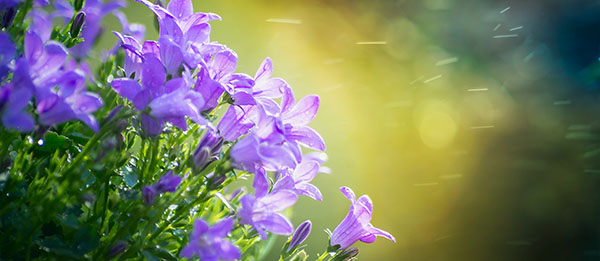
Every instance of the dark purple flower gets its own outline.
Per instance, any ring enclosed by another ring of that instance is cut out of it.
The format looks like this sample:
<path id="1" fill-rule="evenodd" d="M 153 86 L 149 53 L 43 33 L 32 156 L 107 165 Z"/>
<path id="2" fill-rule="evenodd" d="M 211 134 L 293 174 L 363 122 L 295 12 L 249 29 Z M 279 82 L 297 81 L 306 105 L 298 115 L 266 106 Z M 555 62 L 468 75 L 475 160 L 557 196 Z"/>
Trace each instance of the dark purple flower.
<path id="1" fill-rule="evenodd" d="M 295 248 L 299 245 L 307 238 L 311 231 L 311 228 L 312 224 L 310 220 L 306 220 L 297 227 L 296 230 L 293 234 L 288 246 L 287 251 L 289 251 Z"/>
<path id="2" fill-rule="evenodd" d="M 153 202 L 158 193 L 156 191 L 154 187 L 155 186 L 144 186 L 142 189 L 142 194 L 143 200 L 146 205 L 151 205 Z"/>
<path id="3" fill-rule="evenodd" d="M 108 257 L 109 259 L 113 258 L 122 253 L 125 251 L 128 245 L 125 241 L 119 241 L 114 245 L 109 248 L 108 253 Z"/>
<path id="4" fill-rule="evenodd" d="M 181 182 L 182 178 L 178 176 L 172 174 L 172 171 L 169 171 L 169 172 L 162 176 L 159 180 L 154 186 L 156 192 L 160 193 L 171 192 L 175 192 L 178 186 Z"/>
<path id="5" fill-rule="evenodd" d="M 241 223 L 250 225 L 260 234 L 263 239 L 267 238 L 265 230 L 275 234 L 288 235 L 293 232 L 293 226 L 287 218 L 278 212 L 283 210 L 295 204 L 297 197 L 295 193 L 285 190 L 280 190 L 280 191 L 266 195 L 262 197 L 256 197 L 252 195 L 244 195 L 241 199 L 242 206 L 238 213 L 238 214 L 241 219 Z"/>
<path id="6" fill-rule="evenodd" d="M 175 192 L 179 184 L 181 183 L 182 179 L 180 176 L 173 175 L 171 170 L 167 173 L 159 178 L 158 182 L 151 186 L 146 186 L 142 188 L 142 193 L 144 202 L 148 205 L 152 204 L 156 196 L 163 193 L 168 192 Z"/>
<path id="7" fill-rule="evenodd" d="M 375 241 L 377 236 L 383 236 L 395 242 L 395 238 L 390 233 L 374 227 L 370 223 L 372 216 L 372 200 L 366 195 L 361 196 L 357 201 L 353 191 L 349 188 L 344 186 L 340 188 L 341 192 L 350 200 L 351 204 L 348 214 L 342 222 L 336 227 L 331 236 L 330 243 L 331 246 L 340 245 L 340 250 L 350 246 L 354 243 L 359 240 L 366 243 L 371 243 Z"/>
<path id="8" fill-rule="evenodd" d="M 300 195 L 304 195 L 320 201 L 322 200 L 322 195 L 319 189 L 315 185 L 308 183 L 312 181 L 319 171 L 319 164 L 315 161 L 306 160 L 302 162 L 296 166 L 296 169 L 290 174 L 283 174 L 281 178 L 273 185 L 273 191 L 277 191 L 283 189 L 285 189 L 293 191 Z"/>
<path id="9" fill-rule="evenodd" d="M 238 248 L 226 239 L 227 235 L 231 230 L 233 226 L 233 218 L 228 217 L 210 227 L 203 219 L 196 219 L 194 223 L 194 227 L 190 237 L 189 243 L 182 249 L 181 256 L 186 258 L 190 258 L 197 256 L 204 261 L 217 261 L 218 259 L 227 260 L 233 260 L 241 258 L 241 253 Z"/>

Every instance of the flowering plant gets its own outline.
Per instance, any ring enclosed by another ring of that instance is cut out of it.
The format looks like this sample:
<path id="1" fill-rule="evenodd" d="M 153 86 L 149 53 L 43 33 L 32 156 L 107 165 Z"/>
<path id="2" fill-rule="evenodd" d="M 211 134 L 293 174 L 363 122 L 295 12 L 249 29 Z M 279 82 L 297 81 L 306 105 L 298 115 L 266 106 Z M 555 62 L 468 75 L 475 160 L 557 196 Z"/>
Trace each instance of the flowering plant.
<path id="1" fill-rule="evenodd" d="M 225 45 L 210 40 L 211 21 L 222 19 L 217 14 L 194 12 L 191 0 L 173 0 L 165 6 L 144 0 L 137 0 L 156 15 L 160 33 L 158 40 L 144 40 L 144 26 L 130 23 L 118 9 L 126 5 L 120 1 L 12 0 L 1 3 L 0 62 L 0 242 L 2 259 L 124 259 L 131 258 L 158 259 L 199 258 L 203 260 L 263 259 L 277 234 L 290 236 L 281 253 L 281 260 L 307 260 L 302 244 L 310 233 L 311 221 L 304 222 L 295 229 L 284 211 L 294 205 L 300 195 L 323 201 L 321 191 L 310 182 L 320 173 L 330 173 L 323 165 L 326 158 L 324 141 L 317 131 L 307 126 L 316 115 L 321 100 L 313 94 L 296 101 L 291 88 L 283 79 L 272 77 L 273 62 L 266 57 L 254 76 L 235 72 L 238 55 Z M 330 246 L 317 260 L 349 260 L 359 252 L 351 246 L 355 241 L 372 242 L 379 235 L 395 240 L 390 234 L 371 225 L 372 203 L 367 195 L 356 199 L 351 189 L 342 186 L 342 192 L 351 202 L 348 215 L 330 235 Z M 115 15 L 121 22 L 124 30 L 114 33 L 117 43 L 94 74 L 88 65 L 96 38 L 102 33 L 101 20 L 104 15 Z M 252 189 L 227 190 L 228 185 L 243 177 L 253 178 Z M 314 152 L 303 153 L 303 148 Z"/>

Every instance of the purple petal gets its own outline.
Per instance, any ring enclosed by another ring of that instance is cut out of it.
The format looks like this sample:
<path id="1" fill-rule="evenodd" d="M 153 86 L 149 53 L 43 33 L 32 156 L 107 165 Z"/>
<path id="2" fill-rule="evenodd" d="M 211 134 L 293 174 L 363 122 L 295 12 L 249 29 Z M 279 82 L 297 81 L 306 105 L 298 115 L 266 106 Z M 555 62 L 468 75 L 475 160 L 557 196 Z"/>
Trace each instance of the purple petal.
<path id="1" fill-rule="evenodd" d="M 158 57 L 160 57 L 160 48 L 157 41 L 145 41 L 142 46 L 142 52 L 144 55 L 149 54 L 153 54 L 153 56 Z"/>
<path id="2" fill-rule="evenodd" d="M 41 41 L 46 41 L 50 39 L 51 34 L 53 25 L 51 17 L 47 13 L 40 9 L 33 9 L 28 15 L 31 19 L 32 23 L 29 27 L 43 40 Z M 70 13 L 73 14 L 72 10 Z"/>
<path id="3" fill-rule="evenodd" d="M 288 208 L 295 204 L 297 200 L 297 195 L 291 191 L 287 190 L 281 190 L 274 193 L 269 194 L 263 197 L 258 199 L 261 204 L 261 208 L 263 208 L 269 211 L 280 211 Z"/>
<path id="4" fill-rule="evenodd" d="M 293 106 L 294 106 L 295 100 L 291 87 L 287 86 L 283 91 L 283 95 L 281 101 L 281 110 L 282 114 L 286 113 L 290 110 L 291 110 Z"/>
<path id="5" fill-rule="evenodd" d="M 293 226 L 289 220 L 282 215 L 278 213 L 268 213 L 263 215 L 257 225 L 262 227 L 266 230 L 274 234 L 285 235 L 290 235 L 293 231 Z"/>
<path id="6" fill-rule="evenodd" d="M 376 235 L 372 234 L 369 234 L 365 236 L 361 238 L 360 237 L 360 241 L 364 242 L 365 243 L 371 243 L 375 242 L 376 238 Z"/>
<path id="7" fill-rule="evenodd" d="M 316 150 L 325 151 L 325 144 L 322 138 L 316 131 L 311 128 L 307 126 L 295 126 L 290 130 L 288 135 L 285 136 L 292 140 L 293 140 L 305 146 Z"/>
<path id="8" fill-rule="evenodd" d="M 33 131 L 34 127 L 34 122 L 32 117 L 28 113 L 22 112 L 13 112 L 9 113 L 5 112 L 2 116 L 2 123 L 6 128 L 10 129 L 14 129 L 23 132 Z"/>
<path id="9" fill-rule="evenodd" d="M 261 159 L 257 151 L 258 141 L 254 135 L 249 135 L 244 138 L 238 141 L 231 149 L 230 154 L 234 162 L 244 165 L 248 165 L 253 166 L 254 163 L 260 161 Z M 221 131 L 221 135 L 223 135 L 223 130 L 219 127 Z M 226 136 L 222 136 L 226 139 Z"/>
<path id="10" fill-rule="evenodd" d="M 205 105 L 200 109 L 201 111 L 210 110 L 214 109 L 218 104 L 218 100 L 224 91 L 223 86 L 219 83 L 211 79 L 207 69 L 204 67 L 202 67 L 199 72 L 197 78 L 194 88 L 194 90 L 198 92 L 203 96 Z"/>
<path id="11" fill-rule="evenodd" d="M 74 110 L 89 114 L 95 111 L 102 106 L 102 101 L 98 94 L 89 92 L 83 92 L 74 95 L 66 99 L 71 105 Z"/>
<path id="12" fill-rule="evenodd" d="M 192 258 L 196 253 L 197 246 L 196 246 L 198 242 L 194 241 L 190 241 L 189 244 L 184 247 L 181 252 L 181 256 L 187 258 Z"/>
<path id="13" fill-rule="evenodd" d="M 290 176 L 286 176 L 281 178 L 273 185 L 272 192 L 274 193 L 281 190 L 294 190 L 295 188 L 295 183 L 292 177 Z"/>
<path id="14" fill-rule="evenodd" d="M 261 79 L 265 79 L 265 80 L 270 78 L 272 74 L 272 68 L 273 66 L 271 58 L 267 57 L 261 64 L 254 77 L 257 81 Z"/>
<path id="15" fill-rule="evenodd" d="M 95 132 L 98 132 L 99 130 L 99 126 L 97 121 L 95 117 L 89 114 L 80 112 L 78 114 L 77 112 L 75 117 L 79 119 L 83 122 Z"/>
<path id="16" fill-rule="evenodd" d="M 210 31 L 211 29 L 209 24 L 207 23 L 203 23 L 201 24 L 195 25 L 190 28 L 189 29 L 186 33 L 185 36 L 187 40 L 197 44 L 201 44 L 209 41 Z"/>
<path id="17" fill-rule="evenodd" d="M 353 205 L 356 199 L 355 192 L 354 194 L 353 190 L 348 187 L 344 186 L 343 185 L 340 189 L 340 190 L 345 197 L 346 197 Z"/>
<path id="18" fill-rule="evenodd" d="M 219 238 L 223 238 L 227 236 L 227 235 L 231 230 L 233 226 L 234 221 L 233 218 L 229 217 L 220 221 L 212 226 L 209 231 L 210 237 Z"/>
<path id="19" fill-rule="evenodd" d="M 142 3 L 145 5 L 155 13 L 159 19 L 160 20 L 164 19 L 166 17 L 173 17 L 173 15 L 168 11 L 162 7 L 154 4 L 149 1 L 145 0 L 135 0 Z"/>
<path id="20" fill-rule="evenodd" d="M 192 26 L 197 25 L 202 23 L 206 23 L 212 20 L 222 20 L 220 19 L 222 18 L 215 14 L 211 13 L 195 13 L 180 20 L 179 21 L 179 25 L 180 23 L 181 29 L 185 32 L 187 32 Z"/>
<path id="21" fill-rule="evenodd" d="M 159 88 L 163 86 L 166 78 L 166 74 L 163 66 L 161 62 L 158 58 L 154 57 L 146 57 L 146 58 L 142 66 L 142 84 L 145 88 L 149 88 L 154 91 L 158 91 Z"/>
<path id="22" fill-rule="evenodd" d="M 253 183 L 253 188 L 255 189 L 255 193 L 256 197 L 263 197 L 268 193 L 269 187 L 269 183 L 266 171 L 265 172 L 264 168 L 259 168 L 256 172 Z"/>
<path id="23" fill-rule="evenodd" d="M 274 99 L 279 98 L 283 95 L 284 90 L 289 87 L 288 83 L 282 79 L 278 78 L 271 78 L 273 79 L 261 80 L 257 80 L 253 90 L 255 96 L 265 97 Z"/>
<path id="24" fill-rule="evenodd" d="M 318 110 L 320 101 L 318 96 L 314 95 L 309 95 L 300 100 L 296 105 L 288 111 L 282 113 L 282 121 L 286 123 L 291 123 L 295 125 L 305 125 L 311 122 L 314 117 L 315 117 Z"/>
<path id="25" fill-rule="evenodd" d="M 222 240 L 217 243 L 213 244 L 214 249 L 218 254 L 218 258 L 225 260 L 236 260 L 241 258 L 241 253 L 239 249 L 231 243 L 225 240 Z"/>
<path id="26" fill-rule="evenodd" d="M 296 190 L 300 192 L 301 195 L 307 196 L 316 200 L 321 201 L 322 201 L 322 195 L 320 191 L 317 187 L 312 184 L 308 183 L 302 183 L 296 185 Z"/>
<path id="27" fill-rule="evenodd" d="M 176 117 L 181 117 L 186 116 L 197 122 L 201 122 L 199 113 L 196 107 L 186 98 L 187 92 L 192 91 L 189 89 L 181 88 L 176 91 L 159 97 L 151 101 L 149 105 L 152 109 L 151 114 L 157 118 L 160 119 Z M 177 104 L 177 107 L 172 105 Z"/>
<path id="28" fill-rule="evenodd" d="M 173 15 L 179 19 L 189 16 L 193 13 L 193 8 L 192 1 L 190 0 L 172 0 L 168 3 L 167 10 Z"/>
<path id="29" fill-rule="evenodd" d="M 166 68 L 168 73 L 173 75 L 177 73 L 180 66 L 183 61 L 183 54 L 180 46 L 175 42 L 173 40 L 170 36 L 166 35 L 161 35 L 158 40 L 160 47 L 160 57 Z"/>
<path id="30" fill-rule="evenodd" d="M 165 18 L 161 20 L 160 25 L 160 36 L 168 35 L 169 36 L 178 44 L 182 44 L 183 38 L 183 32 L 177 23 L 174 17 L 166 16 Z"/>
<path id="31" fill-rule="evenodd" d="M 27 32 L 25 35 L 24 46 L 24 50 L 25 56 L 29 64 L 34 64 L 41 56 L 42 58 L 44 47 L 43 48 L 43 43 L 42 41 L 38 35 L 32 32 Z"/>
<path id="32" fill-rule="evenodd" d="M 222 118 L 217 127 L 223 137 L 227 141 L 233 141 L 241 136 L 246 134 L 254 124 L 247 118 L 247 113 L 241 106 L 233 105 L 228 108 L 228 109 Z"/>
<path id="33" fill-rule="evenodd" d="M 136 108 L 138 110 L 144 110 L 149 102 L 151 97 L 151 93 L 150 90 L 146 89 L 147 90 L 142 90 L 139 92 L 137 94 L 133 100 L 133 104 Z"/>
<path id="34" fill-rule="evenodd" d="M 381 236 L 385 237 L 394 242 L 396 242 L 395 238 L 388 232 L 378 228 L 376 228 L 369 224 L 368 229 L 374 236 Z M 362 242 L 362 239 L 361 240 Z"/>
<path id="35" fill-rule="evenodd" d="M 194 221 L 194 226 L 193 231 L 191 236 L 195 239 L 200 237 L 204 234 L 209 231 L 209 227 L 207 223 L 202 219 L 199 218 Z"/>
<path id="36" fill-rule="evenodd" d="M 302 161 L 296 168 L 293 173 L 293 177 L 296 182 L 309 182 L 314 179 L 314 178 L 318 172 L 319 168 L 319 164 L 317 162 L 313 161 Z"/>
<path id="37" fill-rule="evenodd" d="M 294 156 L 290 151 L 283 147 L 276 145 L 264 145 L 259 147 L 259 154 L 263 160 L 267 162 L 273 166 L 270 168 L 276 170 L 284 168 L 288 168 L 292 169 L 296 167 L 297 162 Z"/>
<path id="38" fill-rule="evenodd" d="M 112 81 L 111 84 L 113 88 L 117 93 L 123 97 L 127 98 L 128 100 L 133 101 L 137 95 L 141 90 L 141 86 L 139 85 L 138 81 L 128 78 L 117 78 Z"/>
<path id="39" fill-rule="evenodd" d="M 48 77 L 52 74 L 56 72 L 64 63 L 66 59 L 67 55 L 67 51 L 60 43 L 51 41 L 45 45 L 44 50 L 42 57 L 35 57 L 36 62 L 31 66 L 31 70 L 38 72 L 40 78 L 44 79 Z"/>
<path id="40" fill-rule="evenodd" d="M 231 50 L 226 50 L 220 52 L 216 54 L 209 64 L 209 72 L 213 79 L 218 80 L 222 79 L 225 76 L 230 74 L 235 71 L 237 64 L 237 55 Z"/>
<path id="41" fill-rule="evenodd" d="M 15 56 L 15 52 L 16 50 L 14 44 L 6 33 L 0 32 L 0 46 L 3 46 L 0 50 L 0 65 L 5 65 L 9 63 L 13 58 Z"/>

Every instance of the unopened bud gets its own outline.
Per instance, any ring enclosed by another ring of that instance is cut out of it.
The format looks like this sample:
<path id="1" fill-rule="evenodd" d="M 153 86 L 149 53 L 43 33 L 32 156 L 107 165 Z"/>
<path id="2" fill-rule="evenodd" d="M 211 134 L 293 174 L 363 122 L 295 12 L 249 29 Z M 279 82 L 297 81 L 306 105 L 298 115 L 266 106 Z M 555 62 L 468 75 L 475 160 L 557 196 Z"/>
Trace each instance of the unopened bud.
<path id="1" fill-rule="evenodd" d="M 86 16 L 85 12 L 79 12 L 74 19 L 70 29 L 70 34 L 72 38 L 77 38 L 79 35 L 81 31 L 85 21 Z"/>
<path id="2" fill-rule="evenodd" d="M 297 227 L 296 230 L 292 236 L 287 250 L 288 252 L 295 248 L 299 245 L 307 238 L 311 231 L 311 228 L 312 224 L 310 220 L 306 220 Z"/>
<path id="3" fill-rule="evenodd" d="M 212 177 L 209 182 L 209 189 L 212 190 L 213 190 L 219 187 L 225 181 L 227 177 L 224 175 L 220 175 L 218 176 Z"/>
<path id="4" fill-rule="evenodd" d="M 109 250 L 108 251 L 108 259 L 109 259 L 113 258 L 122 253 L 126 250 L 127 246 L 127 243 L 123 241 L 120 241 L 115 244 L 116 245 L 111 246 Z"/>

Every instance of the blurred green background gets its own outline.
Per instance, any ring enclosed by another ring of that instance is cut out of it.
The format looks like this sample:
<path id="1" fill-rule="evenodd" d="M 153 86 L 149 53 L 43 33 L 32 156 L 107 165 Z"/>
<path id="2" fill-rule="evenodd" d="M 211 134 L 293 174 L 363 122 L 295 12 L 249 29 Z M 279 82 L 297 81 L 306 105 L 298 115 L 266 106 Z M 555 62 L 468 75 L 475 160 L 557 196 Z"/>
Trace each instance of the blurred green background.
<path id="1" fill-rule="evenodd" d="M 393 233 L 397 244 L 381 238 L 372 244 L 357 243 L 362 260 L 600 260 L 599 155 L 598 87 L 600 10 L 598 1 L 494 1 L 446 0 L 362 1 L 358 0 L 246 1 L 193 0 L 196 11 L 218 13 L 224 20 L 212 22 L 212 39 L 227 45 L 239 54 L 238 71 L 253 75 L 261 61 L 268 56 L 274 60 L 274 75 L 287 79 L 298 97 L 316 93 L 322 98 L 319 113 L 312 125 L 326 141 L 332 175 L 320 175 L 314 181 L 324 194 L 323 203 L 302 197 L 294 208 L 293 219 L 294 225 L 310 218 L 314 223 L 307 250 L 313 256 L 327 247 L 325 228 L 334 229 L 347 213 L 349 203 L 337 189 L 343 185 L 351 186 L 358 195 L 367 194 L 374 200 L 373 225 Z M 130 21 L 146 24 L 146 39 L 157 39 L 152 13 L 142 4 L 130 1 L 125 11 Z M 121 30 L 113 16 L 106 19 L 106 32 Z M 115 37 L 105 32 L 101 46 L 105 49 L 115 43 Z"/>

